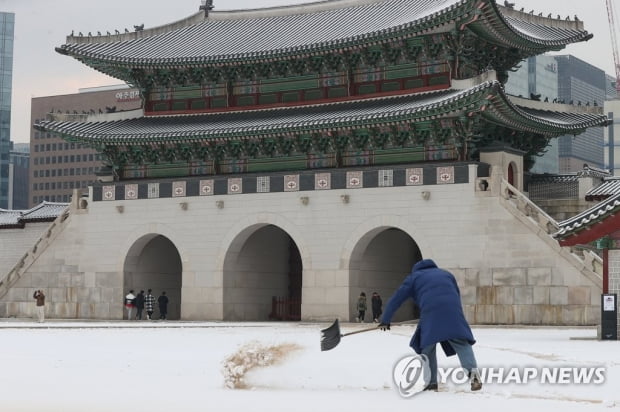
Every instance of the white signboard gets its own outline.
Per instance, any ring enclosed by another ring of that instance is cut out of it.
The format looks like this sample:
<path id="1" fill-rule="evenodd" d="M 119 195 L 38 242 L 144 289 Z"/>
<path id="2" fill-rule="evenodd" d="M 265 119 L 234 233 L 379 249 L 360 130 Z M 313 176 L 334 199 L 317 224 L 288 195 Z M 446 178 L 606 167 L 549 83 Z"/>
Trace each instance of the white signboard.
<path id="1" fill-rule="evenodd" d="M 615 296 L 611 295 L 605 295 L 603 299 L 603 311 L 614 311 L 615 305 Z"/>

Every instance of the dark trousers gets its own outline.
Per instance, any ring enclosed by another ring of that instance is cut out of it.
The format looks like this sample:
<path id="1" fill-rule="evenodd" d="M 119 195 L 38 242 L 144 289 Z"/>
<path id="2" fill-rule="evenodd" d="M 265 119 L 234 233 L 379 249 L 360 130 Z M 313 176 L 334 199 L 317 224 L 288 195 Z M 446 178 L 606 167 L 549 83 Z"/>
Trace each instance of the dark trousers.
<path id="1" fill-rule="evenodd" d="M 160 315 L 160 319 L 166 319 L 167 311 L 167 307 L 161 307 L 161 305 L 159 309 Z"/>

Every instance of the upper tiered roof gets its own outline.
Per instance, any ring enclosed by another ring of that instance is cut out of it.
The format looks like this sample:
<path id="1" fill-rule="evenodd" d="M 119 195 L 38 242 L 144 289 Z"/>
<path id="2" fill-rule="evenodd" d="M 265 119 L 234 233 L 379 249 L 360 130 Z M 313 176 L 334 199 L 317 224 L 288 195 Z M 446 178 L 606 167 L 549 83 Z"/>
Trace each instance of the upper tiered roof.
<path id="1" fill-rule="evenodd" d="M 266 62 L 280 59 L 299 58 L 341 50 L 350 50 L 397 39 L 406 39 L 429 33 L 439 33 L 468 28 L 477 35 L 500 47 L 518 49 L 530 55 L 561 49 L 571 43 L 588 40 L 591 36 L 579 21 L 543 17 L 498 5 L 495 0 L 332 0 L 299 5 L 252 10 L 200 12 L 178 22 L 150 29 L 100 36 L 68 36 L 67 43 L 56 49 L 61 53 L 69 55 L 101 71 L 117 77 L 123 76 L 116 67 L 135 68 L 161 68 Z"/>

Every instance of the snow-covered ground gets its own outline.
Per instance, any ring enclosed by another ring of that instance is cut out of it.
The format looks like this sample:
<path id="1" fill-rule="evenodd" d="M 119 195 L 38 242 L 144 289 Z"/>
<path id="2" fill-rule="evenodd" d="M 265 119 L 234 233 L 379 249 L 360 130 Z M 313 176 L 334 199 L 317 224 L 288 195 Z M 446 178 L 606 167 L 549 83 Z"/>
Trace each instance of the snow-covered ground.
<path id="1" fill-rule="evenodd" d="M 531 381 L 527 384 L 486 384 L 480 392 L 470 392 L 468 384 L 446 383 L 440 392 L 424 392 L 407 399 L 400 397 L 392 381 L 392 368 L 399 359 L 413 352 L 407 347 L 414 325 L 393 327 L 389 332 L 375 331 L 343 337 L 341 343 L 331 351 L 320 352 L 320 330 L 328 324 L 287 323 L 159 322 L 71 322 L 51 321 L 44 323 L 0 319 L 0 410 L 8 412 L 33 411 L 88 411 L 140 412 L 215 411 L 285 411 L 308 412 L 451 410 L 518 412 L 547 410 L 592 411 L 620 408 L 620 343 L 616 341 L 596 341 L 596 329 L 494 328 L 473 328 L 478 343 L 473 347 L 480 367 L 606 367 L 605 383 L 597 385 L 547 384 Z M 228 389 L 231 368 L 225 367 L 225 360 L 236 354 L 238 360 L 249 348 L 277 347 L 264 367 L 250 369 L 243 377 L 244 389 Z M 438 359 L 440 367 L 459 367 L 456 357 L 446 358 L 441 352 Z M 370 325 L 344 324 L 341 331 L 346 332 Z"/>

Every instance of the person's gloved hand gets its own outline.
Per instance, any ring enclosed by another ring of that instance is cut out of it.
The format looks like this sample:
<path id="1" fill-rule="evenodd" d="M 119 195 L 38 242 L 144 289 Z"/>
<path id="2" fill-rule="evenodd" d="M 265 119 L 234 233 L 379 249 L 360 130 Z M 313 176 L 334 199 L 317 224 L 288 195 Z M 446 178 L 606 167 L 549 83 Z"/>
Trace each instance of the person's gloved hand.
<path id="1" fill-rule="evenodd" d="M 383 322 L 378 325 L 378 326 L 381 330 L 386 331 L 386 330 L 390 330 L 390 323 L 383 323 Z"/>

